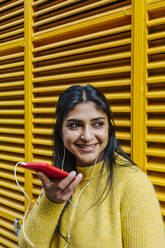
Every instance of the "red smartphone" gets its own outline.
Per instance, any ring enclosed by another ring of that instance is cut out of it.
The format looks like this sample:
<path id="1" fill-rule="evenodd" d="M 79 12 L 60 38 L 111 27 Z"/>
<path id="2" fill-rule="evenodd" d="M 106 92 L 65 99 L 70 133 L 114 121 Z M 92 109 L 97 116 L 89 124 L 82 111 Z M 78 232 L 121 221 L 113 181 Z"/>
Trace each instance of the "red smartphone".
<path id="1" fill-rule="evenodd" d="M 31 163 L 24 162 L 20 162 L 19 165 L 20 166 L 31 170 L 36 172 L 40 171 L 45 173 L 48 177 L 53 178 L 62 179 L 66 177 L 69 173 L 60 169 L 56 167 L 43 162 L 38 163 L 36 162 L 33 163 L 29 162 Z"/>

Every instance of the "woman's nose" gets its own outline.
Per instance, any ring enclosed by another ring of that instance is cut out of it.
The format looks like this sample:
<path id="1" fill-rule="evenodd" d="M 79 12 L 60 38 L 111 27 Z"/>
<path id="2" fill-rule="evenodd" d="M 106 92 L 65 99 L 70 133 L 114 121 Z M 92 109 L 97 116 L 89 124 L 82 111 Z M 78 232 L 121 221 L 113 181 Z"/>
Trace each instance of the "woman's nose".
<path id="1" fill-rule="evenodd" d="M 93 133 L 91 129 L 89 128 L 85 128 L 82 132 L 80 137 L 81 137 L 82 140 L 88 142 L 91 140 L 92 140 L 93 136 Z"/>

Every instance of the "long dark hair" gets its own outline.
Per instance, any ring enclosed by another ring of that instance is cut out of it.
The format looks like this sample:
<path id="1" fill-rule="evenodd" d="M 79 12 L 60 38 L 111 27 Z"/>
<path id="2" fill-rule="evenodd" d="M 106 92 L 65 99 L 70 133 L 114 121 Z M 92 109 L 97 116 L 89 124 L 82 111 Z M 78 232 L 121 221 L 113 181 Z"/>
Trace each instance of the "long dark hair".
<path id="1" fill-rule="evenodd" d="M 62 127 L 63 121 L 67 114 L 72 110 L 73 110 L 76 105 L 84 102 L 91 101 L 95 103 L 97 108 L 103 111 L 107 115 L 109 127 L 109 137 L 107 145 L 103 153 L 103 158 L 102 156 L 103 164 L 103 168 L 106 162 L 110 169 L 110 173 L 108 181 L 110 182 L 110 186 L 112 185 L 113 173 L 113 166 L 115 161 L 115 157 L 119 154 L 126 158 L 129 163 L 133 163 L 127 154 L 123 151 L 116 138 L 115 133 L 115 126 L 109 104 L 103 93 L 96 88 L 90 85 L 81 86 L 79 85 L 74 85 L 65 90 L 60 96 L 57 104 L 56 111 L 56 116 L 57 120 L 54 129 L 54 163 L 57 167 L 61 168 L 62 163 L 64 155 L 64 147 L 62 135 Z M 64 169 L 69 172 L 72 170 L 76 170 L 76 159 L 74 155 L 65 148 L 65 154 Z"/>
<path id="2" fill-rule="evenodd" d="M 129 163 L 125 162 L 125 165 L 129 165 L 133 164 L 132 160 L 129 157 L 122 149 L 119 144 L 116 138 L 115 133 L 115 126 L 109 104 L 103 93 L 96 88 L 90 85 L 81 86 L 79 85 L 74 85 L 65 90 L 60 96 L 57 104 L 56 111 L 56 116 L 57 120 L 54 129 L 54 153 L 53 158 L 55 166 L 61 168 L 63 161 L 64 155 L 65 157 L 64 164 L 63 168 L 67 171 L 76 170 L 76 159 L 74 155 L 65 148 L 65 156 L 64 153 L 64 146 L 62 134 L 62 126 L 64 119 L 71 110 L 73 110 L 76 105 L 85 102 L 90 101 L 95 103 L 97 108 L 103 111 L 107 115 L 109 127 L 109 137 L 107 145 L 103 153 L 103 157 L 102 158 L 103 162 L 102 167 L 100 173 L 100 177 L 98 180 L 98 188 L 100 179 L 101 181 L 103 170 L 106 163 L 109 167 L 110 172 L 107 178 L 106 186 L 104 190 L 97 200 L 92 205 L 91 207 L 97 203 L 101 203 L 103 199 L 107 196 L 111 188 L 113 180 L 114 163 L 116 158 L 119 154 L 123 156 Z M 60 216 L 56 229 L 57 233 L 65 240 L 67 241 L 67 238 L 63 236 L 60 232 L 60 225 L 63 214 L 68 205 L 69 201 L 67 201 L 63 210 Z M 105 191 L 107 193 L 104 195 Z M 97 195 L 97 188 L 96 193 Z"/>

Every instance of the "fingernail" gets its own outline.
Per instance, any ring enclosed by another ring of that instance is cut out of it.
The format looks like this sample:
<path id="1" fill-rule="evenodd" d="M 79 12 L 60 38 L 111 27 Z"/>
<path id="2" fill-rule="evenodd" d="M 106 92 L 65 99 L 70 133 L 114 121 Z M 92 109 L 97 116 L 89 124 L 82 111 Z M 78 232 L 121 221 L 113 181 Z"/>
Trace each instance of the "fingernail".
<path id="1" fill-rule="evenodd" d="M 69 175 L 72 177 L 76 176 L 76 172 L 74 171 L 72 171 L 72 173 L 71 171 Z"/>
<path id="2" fill-rule="evenodd" d="M 82 179 L 83 177 L 83 175 L 81 173 L 77 175 L 78 180 L 79 179 Z"/>

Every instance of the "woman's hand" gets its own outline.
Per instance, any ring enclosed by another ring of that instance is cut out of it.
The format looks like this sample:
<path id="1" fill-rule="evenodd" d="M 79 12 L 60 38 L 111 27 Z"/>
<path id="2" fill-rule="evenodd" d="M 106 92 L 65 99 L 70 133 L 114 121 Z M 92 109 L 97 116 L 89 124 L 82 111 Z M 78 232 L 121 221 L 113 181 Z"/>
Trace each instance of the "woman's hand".
<path id="1" fill-rule="evenodd" d="M 38 175 L 41 181 L 47 197 L 50 201 L 57 203 L 61 203 L 65 202 L 70 199 L 71 196 L 75 190 L 77 186 L 80 182 L 82 178 L 82 174 L 78 174 L 77 177 L 75 171 L 71 171 L 67 177 L 61 180 L 55 179 L 51 180 L 42 172 L 38 172 Z M 75 175 L 76 177 L 76 179 L 74 179 Z"/>

